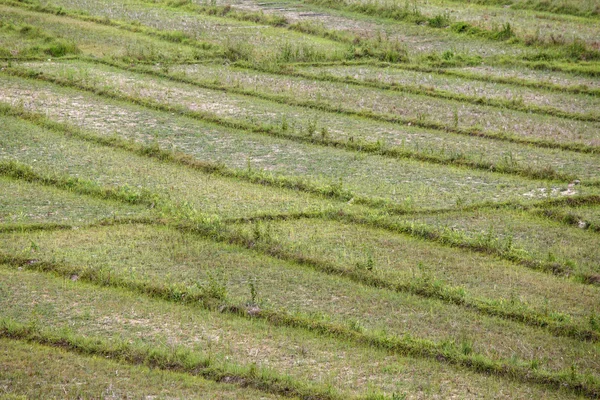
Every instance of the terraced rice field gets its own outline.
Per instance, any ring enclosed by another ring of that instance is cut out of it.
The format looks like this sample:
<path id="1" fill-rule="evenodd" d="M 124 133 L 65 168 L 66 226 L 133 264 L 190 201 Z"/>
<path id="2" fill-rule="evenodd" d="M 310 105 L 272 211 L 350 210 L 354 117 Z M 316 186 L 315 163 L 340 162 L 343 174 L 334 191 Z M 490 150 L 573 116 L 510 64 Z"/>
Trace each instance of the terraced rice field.
<path id="1" fill-rule="evenodd" d="M 0 0 L 0 398 L 361 399 L 564 399 L 600 398 L 600 1 L 464 0 L 441 1 L 287 0 L 281 2 L 168 0 Z"/>

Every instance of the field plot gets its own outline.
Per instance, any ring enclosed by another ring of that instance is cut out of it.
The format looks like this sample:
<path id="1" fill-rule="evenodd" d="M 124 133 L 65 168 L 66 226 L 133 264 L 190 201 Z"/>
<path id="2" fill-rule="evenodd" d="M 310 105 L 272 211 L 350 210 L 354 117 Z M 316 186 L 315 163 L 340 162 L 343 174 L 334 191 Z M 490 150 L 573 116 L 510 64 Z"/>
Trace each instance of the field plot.
<path id="1" fill-rule="evenodd" d="M 537 399 L 600 398 L 600 8 L 596 1 L 464 0 L 415 2 L 344 0 L 229 1 L 103 0 L 0 0 L 0 398 L 15 398 L 383 399 Z"/>

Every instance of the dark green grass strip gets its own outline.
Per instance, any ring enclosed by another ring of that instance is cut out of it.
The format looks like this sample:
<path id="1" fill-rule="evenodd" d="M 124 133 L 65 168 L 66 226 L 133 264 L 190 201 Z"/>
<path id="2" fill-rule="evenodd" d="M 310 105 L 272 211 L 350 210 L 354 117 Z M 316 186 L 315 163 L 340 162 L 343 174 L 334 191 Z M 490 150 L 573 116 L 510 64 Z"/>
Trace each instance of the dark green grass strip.
<path id="1" fill-rule="evenodd" d="M 185 288 L 146 282 L 128 280 L 107 271 L 76 268 L 64 265 L 0 255 L 0 263 L 7 264 L 13 267 L 54 274 L 61 277 L 70 278 L 76 275 L 78 280 L 102 286 L 126 289 L 140 294 L 173 302 L 199 306 L 213 311 L 218 310 L 251 319 L 260 318 L 276 326 L 284 326 L 302 329 L 324 336 L 348 341 L 356 344 L 378 348 L 400 355 L 430 359 L 469 369 L 479 373 L 499 375 L 512 380 L 548 386 L 557 389 L 561 388 L 594 398 L 600 395 L 600 381 L 592 375 L 580 375 L 573 371 L 553 372 L 532 368 L 532 362 L 518 361 L 491 360 L 480 354 L 465 354 L 453 341 L 435 342 L 406 335 L 401 337 L 369 332 L 360 332 L 342 325 L 311 319 L 304 316 L 269 310 L 249 311 L 247 307 L 229 304 L 223 299 L 213 297 L 206 291 L 190 292 Z M 281 393 L 281 389 L 276 390 L 254 383 L 253 387 L 274 393 Z M 298 388 L 294 394 L 288 384 L 284 394 L 297 396 L 302 392 Z M 318 398 L 335 398 L 333 397 L 314 397 Z M 311 398 L 304 396 L 298 396 L 303 398 Z"/>
<path id="2" fill-rule="evenodd" d="M 596 78 L 600 77 L 600 64 L 598 63 L 591 64 L 563 62 L 558 61 L 532 60 L 520 60 L 505 57 L 496 61 L 497 65 L 503 65 L 525 67 L 534 70 L 541 70 L 559 72 Z"/>
<path id="3" fill-rule="evenodd" d="M 332 389 L 296 380 L 289 376 L 282 375 L 270 370 L 253 366 L 217 365 L 210 357 L 195 353 L 183 347 L 179 347 L 167 349 L 139 344 L 133 344 L 123 340 L 108 340 L 97 337 L 88 337 L 74 334 L 65 329 L 59 330 L 44 329 L 33 323 L 27 325 L 19 323 L 9 318 L 0 318 L 0 337 L 31 342 L 62 349 L 83 355 L 107 358 L 118 362 L 183 373 L 218 382 L 225 382 L 243 387 L 250 387 L 265 392 L 282 396 L 310 400 L 342 400 L 349 397 L 337 393 Z"/>
<path id="4" fill-rule="evenodd" d="M 568 4 L 568 2 L 564 1 L 560 4 L 556 4 L 555 2 L 544 0 L 530 0 L 522 2 L 511 0 L 451 0 L 452 2 L 461 3 L 472 3 L 490 6 L 503 7 L 509 7 L 516 10 L 527 10 L 552 13 L 559 15 L 569 15 L 587 18 L 596 18 L 600 17 L 600 4 L 598 4 L 593 8 L 586 10 L 576 6 Z"/>
<path id="5" fill-rule="evenodd" d="M 490 209 L 503 210 L 501 209 L 525 211 L 537 216 L 549 219 L 566 225 L 573 226 L 593 232 L 600 232 L 600 227 L 596 224 L 585 220 L 574 214 L 557 210 L 551 210 L 544 207 L 572 207 L 592 205 L 600 205 L 600 196 L 596 195 L 585 195 L 583 196 L 571 197 L 563 199 L 542 200 L 531 204 L 526 204 L 515 202 L 492 203 L 490 202 L 480 203 L 473 206 L 465 206 L 446 209 L 426 210 L 416 210 L 406 211 L 405 215 L 409 216 L 422 215 L 439 215 L 447 213 L 462 212 Z M 261 221 L 281 221 L 303 219 L 320 218 L 324 217 L 321 212 L 303 212 L 299 213 L 289 213 L 256 215 L 251 217 L 245 217 L 226 219 L 222 221 L 227 224 L 250 223 Z M 397 213 L 393 215 L 401 215 L 403 214 Z"/>
<path id="6" fill-rule="evenodd" d="M 21 233 L 27 232 L 44 231 L 70 230 L 75 228 L 73 226 L 68 224 L 52 223 L 11 223 L 7 224 L 0 224 L 0 234 L 16 232 Z"/>
<path id="7" fill-rule="evenodd" d="M 134 189 L 127 186 L 121 186 L 117 188 L 113 188 L 103 187 L 91 181 L 69 176 L 53 176 L 40 174 L 36 172 L 29 166 L 16 161 L 0 161 L 0 175 L 15 179 L 57 188 L 106 200 L 112 200 L 130 204 L 146 205 L 152 207 L 159 201 L 159 198 L 148 191 L 143 189 Z"/>

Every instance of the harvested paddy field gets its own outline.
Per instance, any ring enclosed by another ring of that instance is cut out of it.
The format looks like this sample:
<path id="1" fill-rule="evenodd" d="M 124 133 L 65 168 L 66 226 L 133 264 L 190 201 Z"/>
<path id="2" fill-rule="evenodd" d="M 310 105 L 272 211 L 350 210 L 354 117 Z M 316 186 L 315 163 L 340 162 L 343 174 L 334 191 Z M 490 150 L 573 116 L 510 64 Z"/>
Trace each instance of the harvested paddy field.
<path id="1" fill-rule="evenodd" d="M 225 1 L 107 0 L 0 0 L 0 397 L 7 398 L 390 399 L 600 399 L 600 5 L 597 1 L 465 0 L 415 2 L 346 0 Z"/>

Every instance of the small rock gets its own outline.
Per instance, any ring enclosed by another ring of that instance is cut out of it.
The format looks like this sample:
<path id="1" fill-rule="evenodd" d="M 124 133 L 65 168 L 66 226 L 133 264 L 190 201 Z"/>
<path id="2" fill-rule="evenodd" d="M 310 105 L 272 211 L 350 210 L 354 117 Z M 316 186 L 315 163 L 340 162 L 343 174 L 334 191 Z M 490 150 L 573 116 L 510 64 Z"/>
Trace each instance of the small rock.
<path id="1" fill-rule="evenodd" d="M 254 316 L 258 315 L 261 311 L 259 307 L 257 306 L 249 306 L 247 310 L 248 315 L 253 316 Z"/>

